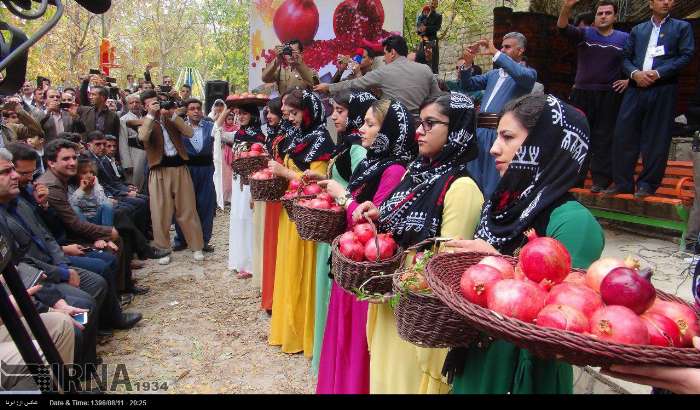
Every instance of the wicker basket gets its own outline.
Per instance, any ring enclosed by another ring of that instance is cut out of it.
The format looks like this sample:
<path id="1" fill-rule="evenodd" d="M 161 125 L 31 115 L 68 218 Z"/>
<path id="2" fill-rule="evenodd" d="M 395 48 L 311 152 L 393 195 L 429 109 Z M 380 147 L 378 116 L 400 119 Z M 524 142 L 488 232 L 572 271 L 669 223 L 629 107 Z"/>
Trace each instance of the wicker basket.
<path id="1" fill-rule="evenodd" d="M 700 350 L 691 348 L 673 348 L 654 346 L 627 345 L 602 341 L 577 333 L 542 327 L 500 315 L 490 310 L 469 302 L 461 295 L 460 288 L 461 272 L 480 261 L 486 255 L 477 253 L 456 253 L 438 255 L 430 261 L 426 270 L 426 279 L 434 294 L 453 310 L 461 314 L 471 326 L 497 339 L 503 339 L 544 358 L 555 358 L 579 366 L 607 367 L 613 364 L 700 367 Z M 686 303 L 681 299 L 657 290 L 657 297 L 663 300 Z"/>
<path id="2" fill-rule="evenodd" d="M 271 179 L 250 179 L 249 181 L 251 194 L 253 201 L 264 201 L 268 202 L 275 201 L 279 201 L 284 194 L 288 186 L 288 181 L 282 177 L 276 177 Z"/>
<path id="3" fill-rule="evenodd" d="M 393 257 L 388 260 L 377 262 L 369 262 L 367 261 L 359 262 L 351 260 L 342 255 L 339 250 L 339 245 L 340 235 L 333 240 L 331 248 L 332 254 L 332 264 L 331 266 L 334 279 L 339 286 L 352 293 L 357 293 L 361 288 L 363 293 L 381 295 L 392 292 L 392 275 L 398 270 L 405 255 L 403 249 L 399 247 Z M 376 229 L 370 219 L 367 220 L 372 226 L 376 235 Z"/>
<path id="4" fill-rule="evenodd" d="M 433 348 L 449 348 L 467 346 L 478 337 L 478 333 L 465 321 L 462 316 L 452 310 L 439 299 L 429 291 L 424 293 L 412 291 L 402 286 L 400 274 L 393 277 L 393 288 L 395 293 L 400 294 L 399 299 L 394 311 L 397 322 L 398 333 L 401 338 L 420 347 Z"/>
<path id="5" fill-rule="evenodd" d="M 284 208 L 287 212 L 289 219 L 293 221 L 295 220 L 294 215 L 294 202 L 298 200 L 305 199 L 310 199 L 315 197 L 312 195 L 301 195 L 288 199 L 281 199 L 281 202 Z"/>
<path id="6" fill-rule="evenodd" d="M 347 224 L 345 211 L 340 212 L 322 209 L 316 209 L 299 205 L 298 200 L 294 202 L 293 209 L 294 218 L 299 236 L 305 240 L 331 243 L 335 237 L 344 233 Z"/>
<path id="7" fill-rule="evenodd" d="M 269 157 L 265 155 L 261 155 L 263 156 L 250 157 L 234 159 L 231 164 L 232 171 L 236 174 L 240 175 L 244 177 L 248 177 L 254 173 L 263 169 L 267 168 Z"/>

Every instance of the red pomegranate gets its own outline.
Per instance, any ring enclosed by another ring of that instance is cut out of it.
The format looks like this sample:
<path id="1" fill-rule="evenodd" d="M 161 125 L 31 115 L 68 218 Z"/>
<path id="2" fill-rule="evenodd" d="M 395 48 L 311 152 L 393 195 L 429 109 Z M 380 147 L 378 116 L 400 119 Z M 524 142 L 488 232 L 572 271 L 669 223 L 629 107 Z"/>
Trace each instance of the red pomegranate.
<path id="1" fill-rule="evenodd" d="M 382 29 L 385 17 L 383 7 L 381 0 L 345 0 L 336 7 L 333 17 L 333 26 L 335 35 L 338 40 L 349 42 L 352 46 L 359 46 L 362 40 L 375 41 L 382 35 Z"/>
<path id="2" fill-rule="evenodd" d="M 535 321 L 538 326 L 546 327 L 570 331 L 577 333 L 582 333 L 589 332 L 590 327 L 588 318 L 580 311 L 570 306 L 554 304 L 548 304 L 539 313 Z"/>
<path id="3" fill-rule="evenodd" d="M 281 42 L 287 42 L 294 39 L 298 39 L 302 44 L 307 45 L 313 41 L 319 26 L 319 12 L 313 0 L 286 0 L 276 11 L 273 18 L 273 25 L 276 33 Z"/>
<path id="4" fill-rule="evenodd" d="M 364 245 L 374 236 L 374 232 L 370 224 L 366 223 L 361 224 L 357 224 L 353 229 L 353 231 L 357 237 L 359 242 Z"/>
<path id="5" fill-rule="evenodd" d="M 309 203 L 309 207 L 316 209 L 330 209 L 331 206 L 330 206 L 328 202 L 317 198 L 316 199 L 312 199 Z"/>
<path id="6" fill-rule="evenodd" d="M 545 304 L 546 292 L 533 283 L 514 279 L 505 279 L 496 283 L 487 290 L 487 307 L 495 312 L 527 322 L 532 322 Z"/>
<path id="7" fill-rule="evenodd" d="M 593 290 L 583 285 L 579 285 L 571 283 L 562 283 L 553 287 L 549 293 L 546 300 L 546 305 L 559 304 L 569 306 L 583 313 L 588 319 L 598 309 L 603 306 L 603 302 L 600 296 Z"/>
<path id="8" fill-rule="evenodd" d="M 291 182 L 290 180 L 288 191 L 298 192 L 297 191 L 301 183 L 299 180 L 292 180 Z"/>
<path id="9" fill-rule="evenodd" d="M 497 256 L 487 256 L 478 263 L 488 265 L 498 270 L 502 273 L 504 279 L 509 279 L 514 277 L 514 268 L 505 258 Z"/>
<path id="10" fill-rule="evenodd" d="M 638 314 L 644 313 L 653 303 L 656 297 L 656 292 L 650 281 L 651 277 L 651 271 L 647 269 L 643 272 L 639 272 L 626 267 L 619 267 L 614 269 L 606 275 L 600 285 L 600 294 L 604 303 L 609 306 L 614 305 L 626 306 Z"/>
<path id="11" fill-rule="evenodd" d="M 608 257 L 606 258 L 602 258 L 591 264 L 586 273 L 585 281 L 587 286 L 600 293 L 600 284 L 607 274 L 617 267 L 627 267 L 631 269 L 639 269 L 638 261 L 628 257 L 624 260 L 616 258 Z"/>
<path id="12" fill-rule="evenodd" d="M 487 290 L 494 284 L 503 279 L 503 273 L 490 265 L 479 263 L 465 270 L 460 281 L 460 287 L 462 295 L 469 301 L 483 307 L 487 307 Z"/>
<path id="13" fill-rule="evenodd" d="M 627 307 L 621 306 L 609 306 L 600 308 L 591 316 L 590 321 L 591 333 L 600 340 L 616 343 L 639 345 L 645 345 L 649 344 L 649 335 L 647 327 L 640 317 Z"/>
<path id="14" fill-rule="evenodd" d="M 339 245 L 339 250 L 342 255 L 351 260 L 356 261 L 363 261 L 365 257 L 364 254 L 364 247 L 358 242 L 346 242 Z"/>
<path id="15" fill-rule="evenodd" d="M 382 261 L 390 259 L 394 254 L 396 246 L 392 238 L 381 234 L 377 236 L 377 241 L 375 242 L 374 238 L 369 239 L 365 244 L 364 249 L 364 255 L 367 260 L 371 262 Z M 379 248 L 376 247 L 378 242 Z"/>
<path id="16" fill-rule="evenodd" d="M 571 270 L 571 258 L 569 253 L 563 245 L 558 241 L 554 239 L 546 237 L 538 237 L 534 230 L 530 230 L 526 234 L 529 242 L 523 247 L 520 253 L 520 264 L 523 271 L 529 279 L 539 284 L 544 282 L 551 286 L 562 282 Z"/>
<path id="17" fill-rule="evenodd" d="M 262 144 L 258 143 L 253 143 L 255 144 L 252 144 L 250 151 L 264 152 L 264 148 Z"/>
<path id="18" fill-rule="evenodd" d="M 322 192 L 318 194 L 316 198 L 327 202 L 330 203 L 334 202 L 333 198 L 331 195 L 326 192 Z"/>
<path id="19" fill-rule="evenodd" d="M 683 347 L 680 331 L 676 323 L 672 320 L 661 314 L 651 312 L 647 312 L 641 316 L 641 318 L 647 327 L 650 338 L 650 344 L 667 347 Z"/>
<path id="20" fill-rule="evenodd" d="M 685 304 L 674 302 L 664 301 L 657 298 L 647 313 L 657 313 L 667 317 L 676 323 L 681 334 L 682 340 L 683 347 L 693 347 L 692 340 L 694 336 L 700 336 L 700 327 L 694 310 Z"/>
<path id="21" fill-rule="evenodd" d="M 302 189 L 304 195 L 317 195 L 321 193 L 322 192 L 322 188 L 317 184 L 316 183 L 312 183 L 303 187 L 303 191 Z"/>

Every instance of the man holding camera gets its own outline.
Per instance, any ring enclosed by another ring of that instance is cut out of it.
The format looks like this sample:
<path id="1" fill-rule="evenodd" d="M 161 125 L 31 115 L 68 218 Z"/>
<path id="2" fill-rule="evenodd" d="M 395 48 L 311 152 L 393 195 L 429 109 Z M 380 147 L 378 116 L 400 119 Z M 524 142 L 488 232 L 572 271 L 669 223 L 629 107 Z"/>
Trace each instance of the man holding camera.
<path id="1" fill-rule="evenodd" d="M 420 50 L 425 57 L 427 63 L 432 69 L 434 74 L 438 74 L 439 60 L 439 47 L 437 33 L 441 29 L 442 21 L 442 15 L 437 12 L 438 0 L 432 0 L 429 5 L 425 6 L 422 12 L 418 17 L 416 26 L 418 35 L 422 38 L 421 46 Z M 428 47 L 430 48 L 430 52 L 424 50 Z"/>
<path id="2" fill-rule="evenodd" d="M 148 183 L 154 242 L 159 249 L 170 249 L 169 229 L 174 215 L 178 225 L 181 229 L 186 242 L 193 252 L 195 261 L 204 261 L 204 256 L 202 252 L 204 246 L 202 229 L 196 206 L 194 189 L 189 170 L 186 165 L 190 158 L 183 142 L 183 138 L 193 138 L 194 130 L 180 118 L 177 111 L 185 111 L 186 107 L 175 110 L 174 106 L 165 108 L 161 106 L 157 93 L 153 91 L 146 91 L 141 94 L 141 100 L 148 113 L 138 131 L 138 138 L 144 145 L 150 170 Z M 170 263 L 170 256 L 159 259 L 160 264 L 165 265 Z"/>
<path id="3" fill-rule="evenodd" d="M 320 82 L 316 73 L 307 66 L 302 60 L 303 46 L 299 40 L 291 40 L 283 45 L 277 46 L 275 49 L 277 56 L 271 63 L 266 66 L 262 73 L 262 81 L 266 83 L 275 83 L 281 96 L 288 91 L 296 88 L 309 90 Z"/>
<path id="4" fill-rule="evenodd" d="M 45 140 L 47 143 L 57 138 L 58 135 L 63 132 L 77 133 L 81 133 L 85 132 L 85 127 L 79 117 L 77 104 L 65 103 L 61 102 L 61 93 L 54 88 L 50 88 L 45 92 L 46 108 L 46 114 L 39 121 L 45 135 Z"/>

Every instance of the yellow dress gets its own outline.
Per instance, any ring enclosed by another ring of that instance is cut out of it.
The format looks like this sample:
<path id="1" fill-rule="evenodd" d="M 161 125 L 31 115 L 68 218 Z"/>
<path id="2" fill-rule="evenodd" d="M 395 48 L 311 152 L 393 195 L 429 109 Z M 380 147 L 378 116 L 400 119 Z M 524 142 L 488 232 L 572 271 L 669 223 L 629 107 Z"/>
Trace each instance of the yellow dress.
<path id="1" fill-rule="evenodd" d="M 448 394 L 450 387 L 440 373 L 449 349 L 436 349 L 422 348 L 405 341 L 399 337 L 394 312 L 388 304 L 371 304 L 368 311 L 367 328 L 367 335 L 370 354 L 370 394 Z M 453 182 L 446 195 L 440 234 L 444 237 L 461 237 L 465 239 L 472 239 L 478 222 L 484 200 L 482 194 L 475 182 L 471 178 L 463 177 Z"/>
<path id="2" fill-rule="evenodd" d="M 264 229 L 265 231 L 265 202 L 255 201 L 253 211 L 253 230 L 254 234 L 253 255 L 253 266 L 252 275 L 253 273 L 252 284 L 262 290 L 263 265 Z"/>
<path id="3" fill-rule="evenodd" d="M 290 221 L 284 208 L 280 216 L 272 311 L 271 328 L 269 339 L 269 345 L 281 345 L 282 352 L 289 353 L 297 353 L 303 351 L 305 356 L 312 357 L 314 336 L 316 249 L 316 244 L 312 241 L 304 241 L 299 237 L 294 222 Z M 325 176 L 327 166 L 327 162 L 316 161 L 310 164 L 310 170 Z M 283 164 L 289 169 L 301 175 L 301 171 L 288 156 Z"/>

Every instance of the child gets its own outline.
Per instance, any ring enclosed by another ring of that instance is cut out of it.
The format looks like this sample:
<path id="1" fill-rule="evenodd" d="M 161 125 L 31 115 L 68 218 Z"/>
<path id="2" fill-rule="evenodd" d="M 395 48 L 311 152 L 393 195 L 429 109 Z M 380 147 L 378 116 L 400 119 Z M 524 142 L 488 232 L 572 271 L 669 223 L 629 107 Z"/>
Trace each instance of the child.
<path id="1" fill-rule="evenodd" d="M 79 157 L 77 167 L 77 175 L 69 186 L 69 200 L 76 213 L 89 222 L 100 225 L 109 226 L 113 226 L 113 205 L 111 200 L 105 195 L 104 190 L 97 180 L 96 173 L 96 164 L 89 159 L 84 157 Z"/>

